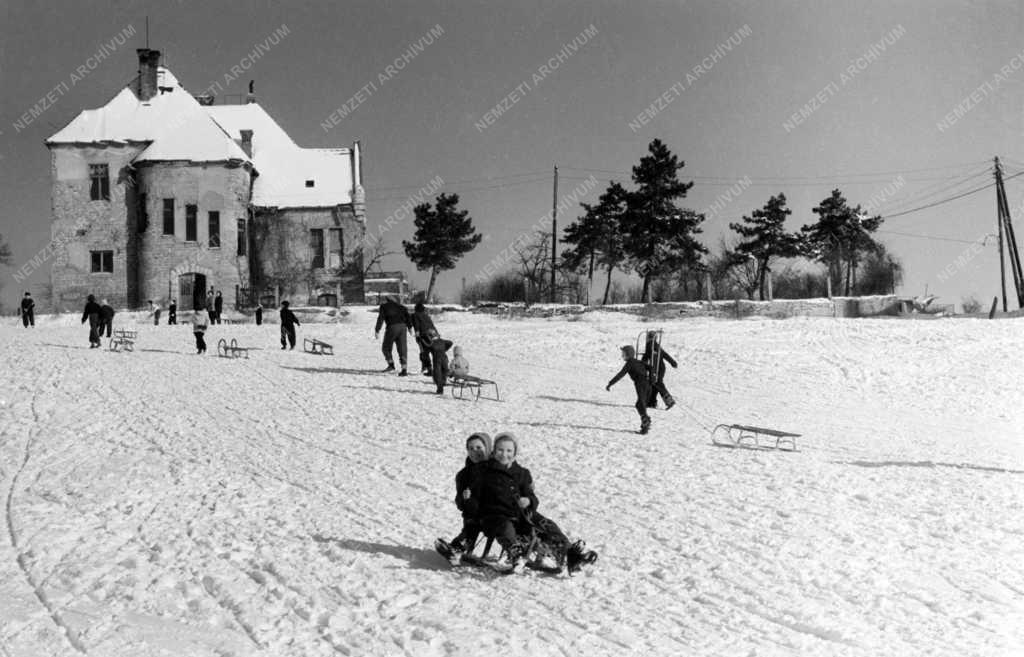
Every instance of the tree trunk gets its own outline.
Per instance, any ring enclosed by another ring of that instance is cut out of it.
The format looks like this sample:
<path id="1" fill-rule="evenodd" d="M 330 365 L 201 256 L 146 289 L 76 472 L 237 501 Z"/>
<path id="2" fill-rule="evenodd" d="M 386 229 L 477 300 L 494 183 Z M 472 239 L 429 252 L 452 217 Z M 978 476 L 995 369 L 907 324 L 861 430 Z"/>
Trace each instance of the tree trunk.
<path id="1" fill-rule="evenodd" d="M 430 303 L 431 298 L 435 283 L 438 271 L 438 267 L 432 267 L 431 270 L 431 275 L 429 281 L 428 287 L 424 301 L 426 303 Z"/>
<path id="2" fill-rule="evenodd" d="M 649 303 L 650 274 L 646 274 L 644 277 L 643 282 L 641 299 L 641 303 Z"/>
<path id="3" fill-rule="evenodd" d="M 767 260 L 759 261 L 758 280 L 758 285 L 759 297 L 761 301 L 765 301 L 765 275 L 767 268 Z"/>
<path id="4" fill-rule="evenodd" d="M 610 287 L 612 280 L 613 267 L 609 266 L 607 270 L 607 275 L 606 284 L 602 301 L 602 305 L 607 305 L 610 291 Z"/>

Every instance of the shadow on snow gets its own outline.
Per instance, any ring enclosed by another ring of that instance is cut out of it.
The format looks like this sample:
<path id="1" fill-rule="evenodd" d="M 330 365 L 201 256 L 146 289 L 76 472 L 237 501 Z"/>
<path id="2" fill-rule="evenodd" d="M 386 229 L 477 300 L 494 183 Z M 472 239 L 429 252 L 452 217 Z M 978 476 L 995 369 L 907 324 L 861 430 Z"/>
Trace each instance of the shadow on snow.
<path id="1" fill-rule="evenodd" d="M 392 545 L 351 539 L 337 538 L 314 533 L 311 537 L 314 541 L 321 543 L 331 543 L 342 549 L 373 554 L 382 554 L 406 561 L 412 568 L 433 571 L 450 569 L 449 565 L 436 551 L 397 545 Z"/>
<path id="2" fill-rule="evenodd" d="M 586 399 L 560 397 L 545 395 L 534 395 L 533 399 L 575 403 L 581 403 L 593 405 L 620 408 L 634 408 L 633 405 L 598 401 Z"/>
<path id="3" fill-rule="evenodd" d="M 890 467 L 912 467 L 935 468 L 940 467 L 973 470 L 979 471 L 1012 474 L 1024 474 L 1024 471 L 990 466 L 982 466 L 964 463 L 951 463 L 927 461 L 883 461 L 877 462 L 859 460 L 855 461 L 836 461 L 836 463 L 853 465 L 861 467 L 871 468 Z"/>
<path id="4" fill-rule="evenodd" d="M 594 430 L 618 433 L 635 434 L 635 431 L 596 426 L 561 423 L 533 422 L 527 422 L 517 421 L 511 423 L 525 426 L 549 428 L 566 428 L 580 430 Z"/>

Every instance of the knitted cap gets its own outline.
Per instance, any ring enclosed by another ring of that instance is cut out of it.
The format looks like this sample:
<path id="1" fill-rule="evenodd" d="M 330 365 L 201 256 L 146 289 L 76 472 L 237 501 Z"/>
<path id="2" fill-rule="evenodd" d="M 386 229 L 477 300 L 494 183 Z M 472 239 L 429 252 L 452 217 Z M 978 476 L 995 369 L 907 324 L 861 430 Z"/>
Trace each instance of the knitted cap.
<path id="1" fill-rule="evenodd" d="M 484 443 L 486 454 L 490 455 L 493 450 L 493 445 L 491 437 L 487 433 L 481 432 L 475 432 L 466 439 L 466 443 L 467 449 L 470 442 L 477 439 Z"/>
<path id="2" fill-rule="evenodd" d="M 621 347 L 622 354 L 626 354 L 627 358 L 635 358 L 635 348 L 631 345 L 625 345 Z"/>
<path id="3" fill-rule="evenodd" d="M 453 355 L 458 356 L 460 356 L 462 352 L 460 346 L 454 346 L 453 351 Z"/>
<path id="4" fill-rule="evenodd" d="M 518 440 L 514 434 L 510 432 L 500 432 L 495 436 L 494 441 L 495 448 L 499 442 L 504 441 L 509 441 L 513 443 L 514 447 L 514 455 L 517 456 L 518 454 Z"/>

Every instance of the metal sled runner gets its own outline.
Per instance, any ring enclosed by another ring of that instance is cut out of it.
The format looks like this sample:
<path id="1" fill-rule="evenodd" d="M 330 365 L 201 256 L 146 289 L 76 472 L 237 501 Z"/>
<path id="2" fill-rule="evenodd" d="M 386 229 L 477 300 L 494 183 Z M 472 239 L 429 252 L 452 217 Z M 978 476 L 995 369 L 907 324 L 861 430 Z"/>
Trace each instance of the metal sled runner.
<path id="1" fill-rule="evenodd" d="M 235 358 L 243 357 L 247 359 L 249 358 L 249 349 L 238 345 L 236 339 L 232 339 L 230 344 L 223 338 L 218 341 L 217 349 L 218 357 Z"/>
<path id="2" fill-rule="evenodd" d="M 493 386 L 494 398 L 484 396 L 483 399 L 491 399 L 495 401 L 501 401 L 497 382 L 469 375 L 463 376 L 459 376 L 453 374 L 449 376 L 448 383 L 450 387 L 452 397 L 459 399 L 472 399 L 475 401 L 480 399 L 485 386 Z"/>
<path id="3" fill-rule="evenodd" d="M 118 350 L 130 351 L 134 351 L 134 344 L 137 339 L 137 330 L 115 329 L 112 334 L 109 344 L 109 349 L 113 351 L 120 351 Z"/>
<path id="4" fill-rule="evenodd" d="M 719 424 L 714 429 L 711 434 L 713 444 L 717 446 L 769 450 L 798 451 L 795 439 L 802 435 L 767 428 L 735 424 Z"/>
<path id="5" fill-rule="evenodd" d="M 314 338 L 304 338 L 303 348 L 305 352 L 320 355 L 333 355 L 333 346 L 330 344 Z"/>

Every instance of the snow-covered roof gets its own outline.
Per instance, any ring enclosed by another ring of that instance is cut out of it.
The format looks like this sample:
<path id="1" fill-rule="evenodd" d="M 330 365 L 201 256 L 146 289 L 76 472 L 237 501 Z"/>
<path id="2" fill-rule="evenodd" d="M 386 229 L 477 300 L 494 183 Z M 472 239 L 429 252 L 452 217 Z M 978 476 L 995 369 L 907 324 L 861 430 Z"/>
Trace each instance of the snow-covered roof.
<path id="1" fill-rule="evenodd" d="M 352 203 L 353 190 L 352 153 L 348 148 L 317 149 L 299 147 L 257 102 L 243 105 L 212 105 L 202 107 L 233 139 L 241 140 L 241 129 L 252 130 L 252 160 L 260 175 L 254 183 L 252 203 L 257 206 L 272 207 L 318 207 Z M 306 187 L 306 181 L 313 181 L 313 187 Z"/>
<path id="2" fill-rule="evenodd" d="M 185 90 L 169 70 L 162 66 L 157 68 L 157 82 L 160 92 L 148 101 L 141 101 L 130 87 L 125 87 L 114 98 L 101 108 L 83 111 L 66 126 L 48 139 L 47 144 L 76 143 L 104 143 L 149 142 L 149 146 L 134 158 L 134 162 L 151 161 L 184 160 L 203 162 L 238 160 L 244 162 L 250 161 L 244 152 L 216 122 L 212 120 L 195 98 Z"/>
<path id="3" fill-rule="evenodd" d="M 148 145 L 132 160 L 136 163 L 147 161 L 181 161 L 207 162 L 238 161 L 252 164 L 257 172 L 251 202 L 258 207 L 323 207 L 351 203 L 353 198 L 352 150 L 347 148 L 316 149 L 299 147 L 259 104 L 202 106 L 179 82 L 167 68 L 160 66 L 157 70 L 159 93 L 148 101 L 141 101 L 129 84 L 101 108 L 81 111 L 71 122 L 48 139 L 47 144 L 116 143 L 139 143 Z M 240 145 L 242 130 L 252 130 L 252 157 L 247 156 Z"/>

